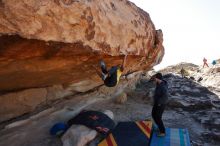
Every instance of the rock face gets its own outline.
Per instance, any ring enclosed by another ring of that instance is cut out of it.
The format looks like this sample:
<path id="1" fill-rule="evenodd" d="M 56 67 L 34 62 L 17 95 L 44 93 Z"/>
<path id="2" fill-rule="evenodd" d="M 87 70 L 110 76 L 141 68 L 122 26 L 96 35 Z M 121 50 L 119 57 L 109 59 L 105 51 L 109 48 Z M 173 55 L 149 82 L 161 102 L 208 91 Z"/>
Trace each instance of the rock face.
<path id="1" fill-rule="evenodd" d="M 119 94 L 117 97 L 116 95 L 115 102 L 115 103 L 120 104 L 122 104 L 126 102 L 127 100 L 127 94 L 126 93 L 123 93 Z"/>
<path id="2" fill-rule="evenodd" d="M 159 42 L 156 42 L 156 32 L 148 14 L 126 0 L 108 0 L 104 1 L 98 0 L 83 0 L 79 1 L 71 0 L 60 0 L 42 0 L 38 1 L 32 0 L 20 0 L 22 1 L 11 0 L 7 1 L 3 0 L 1 6 L 1 33 L 12 34 L 18 34 L 23 37 L 43 40 L 48 41 L 54 41 L 74 43 L 80 41 L 89 46 L 95 50 L 99 50 L 108 54 L 114 55 L 118 55 L 127 51 L 140 56 L 140 53 L 147 54 L 149 50 L 145 48 L 151 48 Z"/>
<path id="3" fill-rule="evenodd" d="M 96 0 L 92 1 L 88 0 L 77 1 L 69 0 L 42 0 L 38 1 L 32 0 L 22 0 L 18 1 L 14 0 L 2 0 L 0 6 L 0 39 L 0 82 L 1 80 L 0 90 L 4 91 L 21 89 L 35 87 L 43 87 L 56 84 L 77 83 L 88 84 L 93 88 L 99 84 L 92 65 L 97 65 L 100 59 L 104 59 L 109 66 L 121 63 L 122 55 L 129 54 L 126 72 L 129 70 L 133 71 L 151 67 L 161 61 L 164 51 L 162 44 L 163 39 L 161 30 L 156 31 L 154 26 L 148 14 L 127 0 L 105 0 L 107 1 Z"/>
<path id="4" fill-rule="evenodd" d="M 127 62 L 124 74 L 127 74 L 144 69 L 149 69 L 160 62 L 164 54 L 163 41 L 163 35 L 161 30 L 156 30 L 148 14 L 127 0 L 83 0 L 79 1 L 75 0 L 0 0 L 0 96 L 0 101 L 7 107 L 9 101 L 8 97 L 13 100 L 14 104 L 22 99 L 26 98 L 26 93 L 23 98 L 22 94 L 28 92 L 28 105 L 34 105 L 31 107 L 22 107 L 23 111 L 15 114 L 11 113 L 6 115 L 12 118 L 16 115 L 23 114 L 32 110 L 40 104 L 69 95 L 80 92 L 85 92 L 90 90 L 103 84 L 102 80 L 98 77 L 93 66 L 99 67 L 99 62 L 102 58 L 106 63 L 108 67 L 122 63 L 123 56 L 127 53 Z M 39 99 L 35 92 L 30 93 L 33 88 L 41 91 Z M 15 111 L 19 108 L 12 108 L 2 111 Z M 34 103 L 29 104 L 29 101 L 34 101 Z M 14 94 L 9 93 L 13 90 Z"/>
<path id="5" fill-rule="evenodd" d="M 44 99 L 46 95 L 46 89 L 42 88 L 40 90 L 40 88 L 38 89 L 32 89 L 16 93 L 11 93 L 4 95 L 0 97 L 0 103 L 3 103 L 1 107 L 0 108 L 0 122 L 6 119 L 10 119 L 12 116 L 18 116 L 22 113 L 26 113 L 35 109 L 37 105 L 43 104 L 45 101 Z M 6 113 L 11 113 L 9 114 L 4 114 Z"/>

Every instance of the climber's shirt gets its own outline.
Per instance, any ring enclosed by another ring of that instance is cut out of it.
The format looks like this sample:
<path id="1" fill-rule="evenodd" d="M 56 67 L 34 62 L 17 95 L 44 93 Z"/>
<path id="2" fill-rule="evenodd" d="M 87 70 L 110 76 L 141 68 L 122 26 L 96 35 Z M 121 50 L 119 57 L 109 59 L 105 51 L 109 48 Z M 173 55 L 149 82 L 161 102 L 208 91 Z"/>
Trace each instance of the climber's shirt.
<path id="1" fill-rule="evenodd" d="M 122 72 L 119 66 L 114 66 L 109 70 L 108 75 L 105 79 L 104 82 L 105 85 L 109 87 L 113 87 L 117 85 L 122 74 Z"/>

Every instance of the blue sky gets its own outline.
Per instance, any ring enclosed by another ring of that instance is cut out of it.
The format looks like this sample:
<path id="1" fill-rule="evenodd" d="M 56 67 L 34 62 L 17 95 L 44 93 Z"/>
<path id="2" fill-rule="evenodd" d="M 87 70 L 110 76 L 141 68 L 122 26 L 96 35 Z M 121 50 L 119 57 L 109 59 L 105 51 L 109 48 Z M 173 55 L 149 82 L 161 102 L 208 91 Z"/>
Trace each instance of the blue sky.
<path id="1" fill-rule="evenodd" d="M 144 10 L 148 12 L 157 30 L 158 29 L 162 29 L 164 37 L 164 42 L 163 44 L 165 48 L 165 55 L 161 64 L 154 67 L 157 69 L 165 67 L 169 65 L 176 64 L 180 62 L 189 62 L 200 65 L 202 64 L 203 57 L 207 57 L 209 64 L 215 59 L 220 59 L 220 0 L 129 0 L 131 1 Z"/>

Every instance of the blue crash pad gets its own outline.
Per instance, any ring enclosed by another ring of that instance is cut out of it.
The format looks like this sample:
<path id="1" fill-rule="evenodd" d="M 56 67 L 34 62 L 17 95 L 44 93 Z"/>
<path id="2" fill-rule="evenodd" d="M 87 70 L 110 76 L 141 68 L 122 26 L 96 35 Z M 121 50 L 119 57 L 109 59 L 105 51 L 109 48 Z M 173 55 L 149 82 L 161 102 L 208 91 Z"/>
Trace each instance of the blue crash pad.
<path id="1" fill-rule="evenodd" d="M 166 136 L 164 137 L 157 137 L 157 135 L 155 131 L 153 132 L 151 140 L 150 146 L 190 146 L 190 142 L 188 130 L 186 129 L 180 129 L 170 128 L 166 128 Z"/>

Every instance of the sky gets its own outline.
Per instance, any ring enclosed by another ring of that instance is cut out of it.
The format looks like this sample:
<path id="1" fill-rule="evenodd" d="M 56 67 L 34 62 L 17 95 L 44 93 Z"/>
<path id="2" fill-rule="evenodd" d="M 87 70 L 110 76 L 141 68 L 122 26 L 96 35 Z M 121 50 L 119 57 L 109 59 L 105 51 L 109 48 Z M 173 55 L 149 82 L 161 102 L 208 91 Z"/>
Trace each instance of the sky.
<path id="1" fill-rule="evenodd" d="M 164 42 L 163 43 L 165 50 L 165 55 L 161 63 L 155 67 L 156 70 L 159 69 L 182 62 L 188 62 L 193 63 L 198 65 L 202 65 L 202 61 L 205 56 L 210 64 L 214 59 L 220 59 L 220 0 L 129 0 L 134 3 L 139 7 L 148 12 L 157 30 L 158 29 L 162 29 Z"/>

